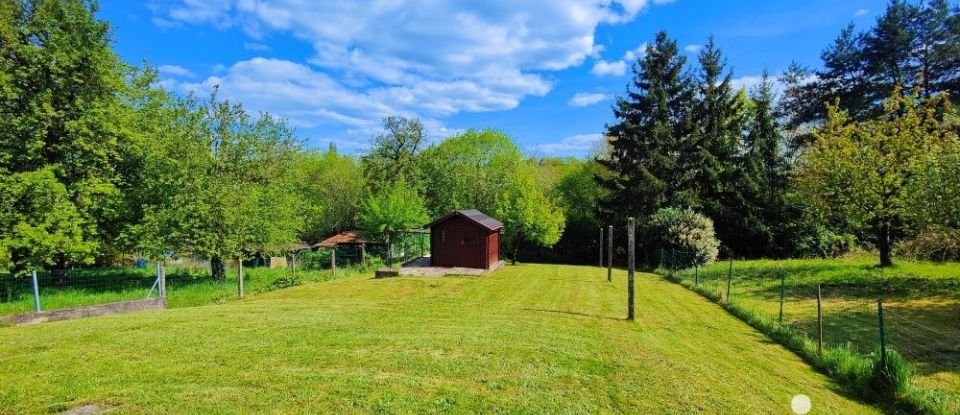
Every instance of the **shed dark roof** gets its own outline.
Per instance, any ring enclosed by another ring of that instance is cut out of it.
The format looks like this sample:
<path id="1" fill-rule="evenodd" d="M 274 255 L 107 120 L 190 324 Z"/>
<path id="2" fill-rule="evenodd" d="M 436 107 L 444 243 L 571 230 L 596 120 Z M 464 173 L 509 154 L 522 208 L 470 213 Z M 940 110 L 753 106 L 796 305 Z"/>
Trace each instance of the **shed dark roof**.
<path id="1" fill-rule="evenodd" d="M 494 231 L 502 228 L 503 224 L 499 221 L 475 209 L 468 209 L 464 210 L 458 210 L 450 213 L 434 221 L 427 225 L 428 228 L 432 228 L 435 225 L 456 216 L 461 216 L 491 231 Z"/>

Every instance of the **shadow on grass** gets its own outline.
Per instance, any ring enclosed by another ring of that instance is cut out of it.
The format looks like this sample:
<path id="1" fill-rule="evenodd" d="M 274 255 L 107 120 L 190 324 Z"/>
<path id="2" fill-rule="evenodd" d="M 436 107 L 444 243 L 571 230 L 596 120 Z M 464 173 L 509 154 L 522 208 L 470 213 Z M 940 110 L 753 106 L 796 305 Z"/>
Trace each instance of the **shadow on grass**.
<path id="1" fill-rule="evenodd" d="M 627 318 L 619 318 L 607 316 L 602 316 L 596 315 L 580 312 L 564 310 L 541 309 L 535 308 L 524 308 L 521 310 L 527 311 L 531 311 L 547 313 L 561 314 L 573 316 L 586 317 L 598 319 L 603 319 L 617 321 L 627 321 Z"/>

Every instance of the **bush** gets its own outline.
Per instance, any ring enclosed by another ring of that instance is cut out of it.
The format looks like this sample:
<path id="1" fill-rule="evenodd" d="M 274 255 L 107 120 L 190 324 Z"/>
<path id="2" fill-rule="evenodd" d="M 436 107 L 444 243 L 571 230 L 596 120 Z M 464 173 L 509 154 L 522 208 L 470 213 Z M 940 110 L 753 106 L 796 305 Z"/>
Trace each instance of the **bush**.
<path id="1" fill-rule="evenodd" d="M 918 233 L 913 239 L 901 242 L 895 248 L 895 256 L 919 260 L 925 260 L 941 262 L 948 261 L 960 261 L 960 229 L 954 229 L 941 226 L 929 226 Z"/>
<path id="2" fill-rule="evenodd" d="M 682 255 L 676 255 L 674 261 L 671 265 L 676 268 L 684 268 L 711 263 L 717 258 L 720 243 L 715 234 L 712 220 L 689 209 L 665 208 L 658 211 L 649 217 L 645 231 L 646 238 L 654 249 L 675 251 L 686 253 Z"/>
<path id="3" fill-rule="evenodd" d="M 298 268 L 307 271 L 324 270 L 330 268 L 330 264 L 331 250 L 327 249 L 318 249 L 320 250 L 304 252 L 298 256 Z"/>

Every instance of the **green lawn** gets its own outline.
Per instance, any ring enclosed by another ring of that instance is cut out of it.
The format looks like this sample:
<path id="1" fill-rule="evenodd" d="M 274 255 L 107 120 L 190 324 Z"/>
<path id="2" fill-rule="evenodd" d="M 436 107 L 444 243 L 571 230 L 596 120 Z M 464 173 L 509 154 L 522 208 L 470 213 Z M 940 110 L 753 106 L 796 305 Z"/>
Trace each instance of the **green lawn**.
<path id="1" fill-rule="evenodd" d="M 813 401 L 813 413 L 877 413 L 875 409 L 845 397 L 834 384 L 791 353 L 693 292 L 649 274 L 639 274 L 637 285 L 637 322 L 625 322 L 625 273 L 615 272 L 615 283 L 606 283 L 606 271 L 594 267 L 519 265 L 479 278 L 403 278 L 375 280 L 365 275 L 301 286 L 224 304 L 13 327 L 0 328 L 0 408 L 11 414 L 56 412 L 87 404 L 118 409 L 115 413 L 583 413 L 789 413 L 792 396 L 806 393 Z"/>
<path id="2" fill-rule="evenodd" d="M 941 264 L 898 261 L 894 267 L 878 268 L 874 257 L 858 257 L 847 259 L 830 259 L 734 261 L 731 284 L 730 301 L 777 319 L 780 312 L 780 276 L 785 274 L 783 321 L 815 339 L 818 333 L 816 295 L 817 285 L 821 285 L 824 328 L 824 343 L 828 346 L 848 344 L 864 353 L 879 349 L 877 298 L 884 298 L 885 329 L 888 343 L 904 355 L 911 364 L 917 384 L 927 388 L 942 391 L 954 410 L 960 411 L 960 263 Z M 726 297 L 729 262 L 720 262 L 699 270 L 700 285 L 708 292 Z M 684 270 L 677 275 L 688 285 L 694 285 L 696 277 L 694 270 Z"/>

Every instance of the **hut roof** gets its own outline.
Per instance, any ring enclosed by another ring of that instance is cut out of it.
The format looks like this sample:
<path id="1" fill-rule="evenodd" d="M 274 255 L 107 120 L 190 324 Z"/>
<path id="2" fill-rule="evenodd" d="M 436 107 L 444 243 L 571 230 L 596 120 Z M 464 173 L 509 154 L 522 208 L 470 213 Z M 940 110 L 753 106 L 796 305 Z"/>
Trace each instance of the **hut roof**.
<path id="1" fill-rule="evenodd" d="M 450 213 L 434 221 L 427 225 L 428 228 L 447 220 L 455 216 L 461 216 L 491 231 L 494 231 L 502 228 L 503 224 L 499 221 L 475 209 L 467 209 L 465 210 L 458 210 Z"/>
<path id="2" fill-rule="evenodd" d="M 355 245 L 366 244 L 370 242 L 363 237 L 362 233 L 355 231 L 346 231 L 333 236 L 318 243 L 313 246 L 331 248 L 340 245 Z"/>

